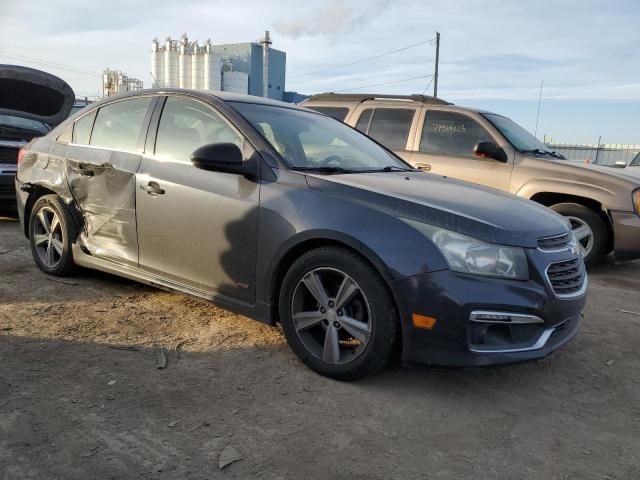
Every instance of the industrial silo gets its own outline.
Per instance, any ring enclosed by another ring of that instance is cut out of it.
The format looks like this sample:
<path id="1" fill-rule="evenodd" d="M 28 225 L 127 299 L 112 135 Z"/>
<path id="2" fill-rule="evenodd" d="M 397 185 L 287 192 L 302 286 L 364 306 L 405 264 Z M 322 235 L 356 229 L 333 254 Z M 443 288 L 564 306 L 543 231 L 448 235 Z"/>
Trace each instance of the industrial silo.
<path id="1" fill-rule="evenodd" d="M 218 91 L 222 90 L 222 83 L 221 74 L 222 64 L 220 55 L 213 53 L 212 48 L 211 41 L 208 39 L 204 46 L 203 63 L 203 89 L 208 90 L 214 90 Z"/>
<path id="2" fill-rule="evenodd" d="M 157 38 L 152 41 L 151 64 L 151 71 L 153 83 L 153 87 L 164 87 L 165 83 L 164 78 L 165 78 L 164 57 L 165 53 L 160 49 Z"/>
<path id="3" fill-rule="evenodd" d="M 178 87 L 178 52 L 173 41 L 168 37 L 165 45 L 164 60 L 165 75 L 164 77 L 165 87 Z"/>
<path id="4" fill-rule="evenodd" d="M 179 49 L 178 65 L 179 67 L 179 88 L 191 88 L 192 56 L 192 50 L 187 38 L 186 34 L 182 36 L 182 40 Z"/>
<path id="5" fill-rule="evenodd" d="M 197 42 L 194 42 L 193 47 L 193 53 L 191 59 L 191 88 L 196 89 L 203 89 L 204 78 L 203 77 L 203 58 L 202 49 L 198 46 Z"/>

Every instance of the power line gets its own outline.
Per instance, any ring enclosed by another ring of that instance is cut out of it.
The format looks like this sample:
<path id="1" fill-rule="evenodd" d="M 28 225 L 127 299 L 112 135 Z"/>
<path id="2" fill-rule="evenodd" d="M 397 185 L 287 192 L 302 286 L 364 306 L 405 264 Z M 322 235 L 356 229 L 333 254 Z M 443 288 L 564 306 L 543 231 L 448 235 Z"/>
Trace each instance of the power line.
<path id="1" fill-rule="evenodd" d="M 428 40 L 413 44 L 394 50 L 373 56 L 354 61 L 347 63 L 334 66 L 328 67 L 318 70 L 294 76 L 289 78 L 289 80 L 311 75 L 312 75 L 330 70 L 346 67 L 372 60 L 396 53 L 413 48 L 419 46 L 427 44 L 433 45 L 435 41 L 433 38 Z"/>
<path id="2" fill-rule="evenodd" d="M 101 73 L 94 72 L 69 65 L 59 63 L 37 58 L 7 52 L 0 50 L 0 55 L 19 60 L 24 61 L 41 66 L 68 71 L 74 73 L 100 77 Z"/>
<path id="3" fill-rule="evenodd" d="M 337 90 L 332 93 L 337 93 L 346 92 L 354 90 L 358 90 L 366 88 L 374 87 L 406 82 L 413 80 L 422 79 L 426 78 L 433 77 L 433 73 L 429 75 L 425 75 L 393 81 L 387 82 L 356 87 L 341 90 Z"/>
<path id="4" fill-rule="evenodd" d="M 431 76 L 431 78 L 424 90 L 423 89 L 422 95 L 426 94 L 427 91 L 432 83 L 434 79 L 434 76 Z"/>

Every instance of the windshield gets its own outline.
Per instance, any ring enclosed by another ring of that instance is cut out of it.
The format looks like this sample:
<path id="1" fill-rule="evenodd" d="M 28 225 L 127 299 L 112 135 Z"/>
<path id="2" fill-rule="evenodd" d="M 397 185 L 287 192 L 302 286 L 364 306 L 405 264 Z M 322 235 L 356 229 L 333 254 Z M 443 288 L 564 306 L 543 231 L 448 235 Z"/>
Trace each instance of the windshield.
<path id="1" fill-rule="evenodd" d="M 413 168 L 359 132 L 331 118 L 315 113 L 282 107 L 250 103 L 228 102 L 252 124 L 281 156 L 290 168 L 303 170 L 312 169 L 359 172 L 363 171 L 401 169 Z"/>
<path id="2" fill-rule="evenodd" d="M 549 151 L 549 149 L 544 143 L 540 141 L 533 135 L 510 119 L 501 115 L 485 113 L 487 114 L 481 114 L 492 123 L 515 148 L 521 152 L 526 152 L 536 150 L 540 150 Z"/>
<path id="3" fill-rule="evenodd" d="M 48 133 L 50 129 L 47 125 L 42 122 L 13 116 L 5 115 L 0 115 L 0 126 L 3 126 L 12 128 L 23 129 L 40 132 L 44 134 Z"/>

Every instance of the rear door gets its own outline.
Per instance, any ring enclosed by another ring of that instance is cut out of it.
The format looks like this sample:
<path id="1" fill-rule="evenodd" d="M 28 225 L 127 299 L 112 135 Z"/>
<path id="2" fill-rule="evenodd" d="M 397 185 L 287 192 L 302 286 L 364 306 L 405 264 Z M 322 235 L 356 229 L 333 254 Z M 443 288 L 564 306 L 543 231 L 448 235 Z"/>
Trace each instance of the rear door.
<path id="1" fill-rule="evenodd" d="M 480 184 L 502 190 L 508 191 L 513 167 L 513 158 L 509 158 L 506 163 L 474 156 L 473 149 L 476 144 L 481 141 L 492 141 L 500 145 L 499 141 L 493 136 L 488 127 L 468 115 L 456 112 L 433 109 L 425 109 L 421 121 L 422 128 L 418 128 L 410 161 L 413 166 L 435 173 Z"/>
<path id="2" fill-rule="evenodd" d="M 373 107 L 365 104 L 356 111 L 350 121 L 355 128 L 364 133 L 391 150 L 406 161 L 410 159 L 410 150 L 413 140 L 414 127 L 417 122 L 417 114 L 420 108 L 413 105 L 387 107 L 379 106 Z"/>
<path id="3" fill-rule="evenodd" d="M 205 293 L 213 293 L 219 297 L 252 302 L 255 298 L 255 272 L 260 181 L 235 174 L 202 170 L 195 167 L 190 160 L 190 154 L 202 145 L 231 141 L 243 149 L 248 160 L 255 152 L 238 130 L 211 106 L 195 99 L 176 95 L 167 98 L 162 109 L 155 138 L 150 134 L 147 150 L 137 177 L 136 200 L 141 269 Z"/>
<path id="4" fill-rule="evenodd" d="M 135 211 L 135 174 L 139 167 L 150 115 L 156 97 L 146 96 L 125 99 L 108 104 L 81 117 L 74 123 L 71 143 L 66 146 L 66 173 L 71 191 L 84 217 L 84 230 L 81 234 L 84 246 L 94 255 L 134 266 L 138 265 L 138 250 Z"/>

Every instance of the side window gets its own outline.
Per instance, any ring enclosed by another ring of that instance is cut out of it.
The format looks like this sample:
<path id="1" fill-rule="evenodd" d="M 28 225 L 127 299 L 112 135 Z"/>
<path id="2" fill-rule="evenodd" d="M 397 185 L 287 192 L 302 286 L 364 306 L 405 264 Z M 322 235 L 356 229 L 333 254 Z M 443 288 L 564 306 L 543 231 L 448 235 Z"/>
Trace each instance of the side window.
<path id="1" fill-rule="evenodd" d="M 64 129 L 62 133 L 60 133 L 56 139 L 58 142 L 67 144 L 71 142 L 72 140 L 73 124 Z"/>
<path id="2" fill-rule="evenodd" d="M 137 151 L 146 113 L 152 99 L 151 97 L 141 97 L 120 101 L 103 107 L 99 109 L 90 141 L 90 145 L 110 148 L 116 150 Z"/>
<path id="3" fill-rule="evenodd" d="M 452 112 L 430 110 L 426 115 L 419 150 L 424 153 L 441 154 L 468 157 L 473 157 L 473 148 L 479 141 L 494 141 L 487 131 L 474 120 L 467 116 Z"/>
<path id="4" fill-rule="evenodd" d="M 164 106 L 157 133 L 155 148 L 156 157 L 188 162 L 192 152 L 202 145 L 213 143 L 234 143 L 243 149 L 243 138 L 219 115 L 209 107 L 197 101 L 179 97 L 169 97 Z"/>
<path id="5" fill-rule="evenodd" d="M 365 109 L 361 114 L 356 124 L 355 128 L 361 132 L 366 134 L 368 129 L 370 120 L 373 110 L 374 109 Z"/>
<path id="6" fill-rule="evenodd" d="M 92 129 L 96 115 L 96 111 L 93 112 L 84 116 L 75 122 L 73 128 L 72 139 L 72 143 L 80 145 L 88 145 Z"/>
<path id="7" fill-rule="evenodd" d="M 342 107 L 315 106 L 311 106 L 307 107 L 318 112 L 322 113 L 335 119 L 343 122 L 348 112 L 348 108 Z"/>
<path id="8" fill-rule="evenodd" d="M 414 109 L 403 109 L 379 108 L 375 110 L 369 129 L 368 135 L 385 146 L 390 149 L 402 150 L 406 149 L 406 145 L 413 118 L 415 111 Z"/>

